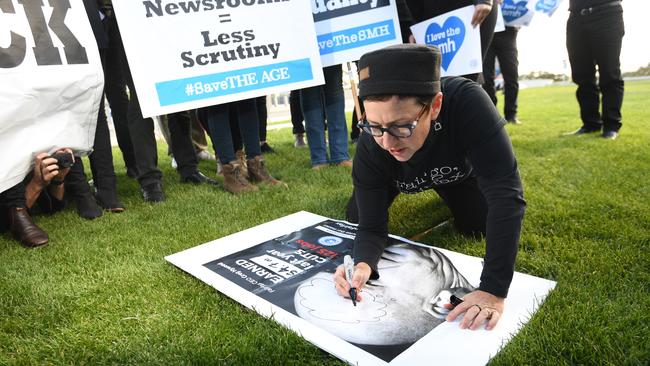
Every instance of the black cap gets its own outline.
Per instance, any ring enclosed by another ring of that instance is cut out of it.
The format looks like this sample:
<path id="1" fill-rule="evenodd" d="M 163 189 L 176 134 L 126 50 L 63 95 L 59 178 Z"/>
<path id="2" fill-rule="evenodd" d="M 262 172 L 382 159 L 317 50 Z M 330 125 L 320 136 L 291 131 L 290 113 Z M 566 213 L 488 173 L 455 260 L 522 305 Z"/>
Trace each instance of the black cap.
<path id="1" fill-rule="evenodd" d="M 387 47 L 364 54 L 360 59 L 358 64 L 359 76 L 359 97 L 363 98 L 373 95 L 406 95 L 421 96 L 434 95 L 440 92 L 440 75 L 441 53 L 437 47 L 429 45 L 407 44 L 401 44 Z"/>

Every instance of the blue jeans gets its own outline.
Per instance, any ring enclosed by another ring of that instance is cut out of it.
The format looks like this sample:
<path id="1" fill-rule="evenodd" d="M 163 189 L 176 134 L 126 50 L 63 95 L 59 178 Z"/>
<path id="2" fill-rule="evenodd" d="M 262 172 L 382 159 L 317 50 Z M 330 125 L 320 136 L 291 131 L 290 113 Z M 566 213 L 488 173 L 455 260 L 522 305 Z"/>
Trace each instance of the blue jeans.
<path id="1" fill-rule="evenodd" d="M 342 84 L 342 68 L 340 64 L 323 69 L 325 81 L 324 85 L 307 88 L 300 91 L 300 99 L 302 112 L 304 116 L 308 143 L 310 150 L 312 166 L 329 163 L 337 163 L 350 159 L 348 151 L 347 128 L 345 114 L 345 99 Z M 329 160 L 327 154 L 327 147 L 325 141 L 325 126 L 324 115 L 327 119 L 327 124 L 330 154 Z"/>
<path id="2" fill-rule="evenodd" d="M 203 117 L 207 122 L 210 136 L 219 159 L 222 164 L 227 164 L 236 159 L 230 123 L 230 113 L 235 112 L 230 109 L 230 103 L 203 108 L 201 111 Z M 236 112 L 240 131 L 246 152 L 246 156 L 249 160 L 261 154 L 259 134 L 259 125 L 256 102 L 255 98 L 233 102 Z"/>

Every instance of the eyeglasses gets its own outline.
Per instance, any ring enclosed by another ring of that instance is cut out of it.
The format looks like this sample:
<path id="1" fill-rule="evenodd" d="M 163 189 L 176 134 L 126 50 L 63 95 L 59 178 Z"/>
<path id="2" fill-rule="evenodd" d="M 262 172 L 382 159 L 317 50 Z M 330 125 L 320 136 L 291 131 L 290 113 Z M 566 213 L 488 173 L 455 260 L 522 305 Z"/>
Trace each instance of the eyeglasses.
<path id="1" fill-rule="evenodd" d="M 392 124 L 386 128 L 382 127 L 377 123 L 370 124 L 370 122 L 364 115 L 362 119 L 357 125 L 361 130 L 375 137 L 382 137 L 386 131 L 392 136 L 398 138 L 406 138 L 411 136 L 418 123 L 419 120 L 430 107 L 430 105 L 424 105 L 416 118 L 416 120 L 408 124 Z"/>

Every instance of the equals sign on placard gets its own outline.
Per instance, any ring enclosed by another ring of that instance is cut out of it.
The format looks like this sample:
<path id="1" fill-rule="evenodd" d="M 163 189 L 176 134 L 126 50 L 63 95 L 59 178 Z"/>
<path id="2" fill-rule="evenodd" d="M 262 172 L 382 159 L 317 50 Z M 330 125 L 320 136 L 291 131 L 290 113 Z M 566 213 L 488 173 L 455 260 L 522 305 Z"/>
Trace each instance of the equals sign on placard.
<path id="1" fill-rule="evenodd" d="M 222 23 L 231 22 L 230 14 L 219 14 L 219 22 Z"/>

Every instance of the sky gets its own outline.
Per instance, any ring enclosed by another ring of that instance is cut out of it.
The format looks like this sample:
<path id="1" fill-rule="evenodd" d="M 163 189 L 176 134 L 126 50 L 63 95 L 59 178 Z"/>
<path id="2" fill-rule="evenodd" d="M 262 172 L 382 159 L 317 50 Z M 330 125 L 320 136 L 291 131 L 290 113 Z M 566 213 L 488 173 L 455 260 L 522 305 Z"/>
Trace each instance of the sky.
<path id="1" fill-rule="evenodd" d="M 568 59 L 565 42 L 566 22 L 569 14 L 568 10 L 569 0 L 563 0 L 559 8 L 551 18 L 541 13 L 537 13 L 529 26 L 521 29 L 518 36 L 519 64 L 519 74 L 523 75 L 535 71 L 548 71 L 554 73 L 570 74 Z M 650 12 L 650 1 L 646 0 L 623 0 L 625 31 L 621 56 L 621 68 L 623 72 L 635 71 L 640 67 L 648 65 L 650 61 L 650 41 L 648 37 L 648 25 L 644 22 L 650 22 L 648 16 Z"/>

